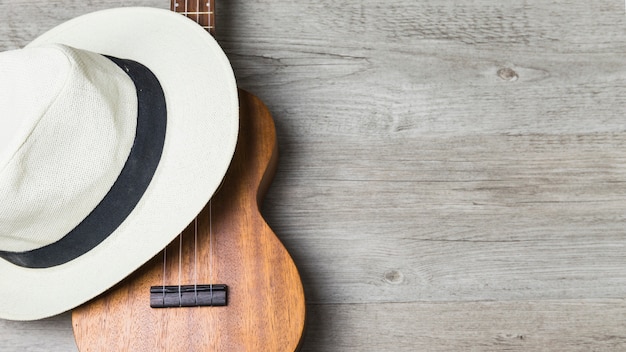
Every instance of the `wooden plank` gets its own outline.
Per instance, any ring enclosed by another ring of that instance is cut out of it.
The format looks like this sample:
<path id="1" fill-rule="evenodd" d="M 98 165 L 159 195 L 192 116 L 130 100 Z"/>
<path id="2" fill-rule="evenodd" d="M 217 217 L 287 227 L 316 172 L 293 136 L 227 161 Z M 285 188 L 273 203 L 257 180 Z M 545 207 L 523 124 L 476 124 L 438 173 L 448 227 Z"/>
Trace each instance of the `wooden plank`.
<path id="1" fill-rule="evenodd" d="M 71 322 L 69 312 L 58 316 L 37 321 L 25 322 L 19 322 L 0 320 L 0 351 L 55 352 L 72 352 L 77 351 L 72 332 Z"/>
<path id="2" fill-rule="evenodd" d="M 626 310 L 623 300 L 582 300 L 574 302 L 562 301 L 470 302 L 458 303 L 405 303 L 334 305 L 312 305 L 311 310 L 312 328 L 308 331 L 303 351 L 484 351 L 618 351 L 626 349 L 626 336 L 624 329 Z M 390 320 L 403 323 L 390 324 Z"/>
<path id="3" fill-rule="evenodd" d="M 279 178 L 266 208 L 269 221 L 283 237 L 303 270 L 309 299 L 314 302 L 355 303 L 366 301 L 453 301 L 457 300 L 566 299 L 585 297 L 622 297 L 626 294 L 624 216 L 626 170 L 622 151 L 626 149 L 626 134 L 591 134 L 575 136 L 485 136 L 407 139 L 401 148 L 387 139 L 367 138 L 368 150 L 364 151 L 355 140 L 327 138 L 324 143 L 287 143 Z M 342 154 L 332 153 L 341 144 Z M 320 224 L 313 219 L 325 219 Z"/>

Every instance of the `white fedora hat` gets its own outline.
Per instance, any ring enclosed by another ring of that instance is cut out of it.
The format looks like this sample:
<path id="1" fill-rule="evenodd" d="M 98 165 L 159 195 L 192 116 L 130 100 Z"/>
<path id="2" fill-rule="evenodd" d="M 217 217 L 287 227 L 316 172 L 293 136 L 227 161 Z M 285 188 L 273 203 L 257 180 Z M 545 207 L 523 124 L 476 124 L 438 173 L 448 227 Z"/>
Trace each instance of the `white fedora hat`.
<path id="1" fill-rule="evenodd" d="M 177 236 L 195 217 L 217 189 L 231 161 L 238 135 L 238 99 L 234 76 L 228 60 L 213 38 L 193 21 L 169 11 L 147 8 L 123 8 L 96 12 L 73 19 L 47 32 L 22 49 L 0 52 L 0 319 L 33 320 L 54 315 L 76 307 L 108 289 L 153 257 Z"/>

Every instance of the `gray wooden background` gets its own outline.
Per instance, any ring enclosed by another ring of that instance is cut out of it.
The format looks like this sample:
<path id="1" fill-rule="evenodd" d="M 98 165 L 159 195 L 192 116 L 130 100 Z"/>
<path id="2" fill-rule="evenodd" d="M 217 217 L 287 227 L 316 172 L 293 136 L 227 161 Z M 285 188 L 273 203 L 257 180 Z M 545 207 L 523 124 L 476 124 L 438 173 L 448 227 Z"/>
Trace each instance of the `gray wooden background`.
<path id="1" fill-rule="evenodd" d="M 303 351 L 626 351 L 626 14 L 623 0 L 514 1 L 388 0 L 218 0 L 218 39 L 231 60 L 240 85 L 264 99 L 276 119 L 281 156 L 278 172 L 263 209 L 269 222 L 294 257 L 302 275 L 308 300 L 308 327 Z M 135 5 L 169 8 L 168 0 L 70 0 L 62 1 L 0 0 L 0 50 L 19 48 L 50 27 L 80 14 L 108 7 Z M 75 351 L 68 313 L 38 322 L 0 322 L 0 351 Z"/>

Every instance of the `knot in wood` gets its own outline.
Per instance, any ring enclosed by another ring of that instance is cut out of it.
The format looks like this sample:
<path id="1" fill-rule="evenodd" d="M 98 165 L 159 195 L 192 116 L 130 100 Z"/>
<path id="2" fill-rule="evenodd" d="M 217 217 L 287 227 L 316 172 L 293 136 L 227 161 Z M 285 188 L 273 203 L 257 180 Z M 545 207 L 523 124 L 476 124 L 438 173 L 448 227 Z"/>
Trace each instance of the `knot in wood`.
<path id="1" fill-rule="evenodd" d="M 383 277 L 385 282 L 392 284 L 401 284 L 404 280 L 404 276 L 401 271 L 395 270 L 391 270 L 385 272 Z"/>
<path id="2" fill-rule="evenodd" d="M 518 75 L 513 69 L 509 68 L 502 68 L 497 71 L 497 75 L 503 80 L 508 81 L 516 81 L 519 77 Z"/>

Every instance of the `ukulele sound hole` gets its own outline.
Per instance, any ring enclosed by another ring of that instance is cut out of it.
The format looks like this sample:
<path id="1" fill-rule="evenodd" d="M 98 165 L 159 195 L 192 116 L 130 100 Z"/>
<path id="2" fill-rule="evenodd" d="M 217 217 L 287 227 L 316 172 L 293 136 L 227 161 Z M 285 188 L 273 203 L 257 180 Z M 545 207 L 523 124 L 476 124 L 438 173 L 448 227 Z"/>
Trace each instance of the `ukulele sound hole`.
<path id="1" fill-rule="evenodd" d="M 209 306 L 227 306 L 227 286 L 220 284 L 218 285 L 185 285 L 163 286 L 152 286 L 150 289 L 150 306 L 153 308 L 171 308 L 186 307 Z"/>

